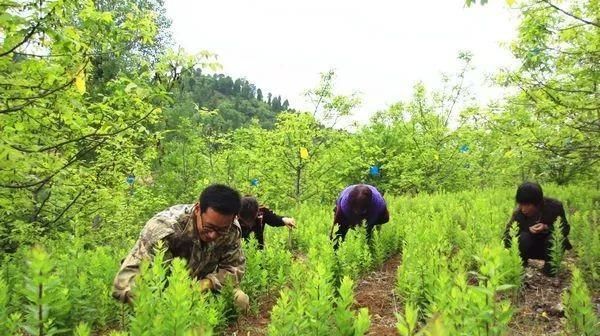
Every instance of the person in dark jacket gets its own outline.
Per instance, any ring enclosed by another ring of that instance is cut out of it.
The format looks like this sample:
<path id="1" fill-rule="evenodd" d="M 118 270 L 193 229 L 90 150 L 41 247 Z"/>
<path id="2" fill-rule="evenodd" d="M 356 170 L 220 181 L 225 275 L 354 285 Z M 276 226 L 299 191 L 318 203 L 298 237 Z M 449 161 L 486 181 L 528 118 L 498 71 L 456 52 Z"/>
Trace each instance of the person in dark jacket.
<path id="1" fill-rule="evenodd" d="M 330 239 L 334 240 L 334 247 L 336 250 L 340 242 L 344 240 L 348 230 L 361 225 L 364 220 L 366 223 L 367 239 L 370 243 L 373 228 L 377 225 L 383 224 L 389 222 L 389 213 L 386 202 L 380 192 L 373 186 L 366 184 L 358 184 L 349 186 L 343 190 L 337 200 L 334 210 L 334 221 L 330 235 Z M 339 226 L 334 238 L 332 231 L 336 224 Z"/>
<path id="2" fill-rule="evenodd" d="M 519 249 L 521 257 L 525 266 L 527 265 L 529 259 L 537 259 L 546 261 L 543 268 L 543 273 L 550 276 L 555 275 L 549 262 L 550 258 L 550 251 L 552 244 L 552 233 L 554 230 L 556 221 L 559 217 L 562 225 L 562 233 L 564 238 L 563 249 L 572 249 L 568 236 L 570 230 L 570 226 L 567 220 L 564 208 L 561 202 L 552 198 L 544 197 L 542 189 L 540 185 L 532 182 L 525 182 L 518 187 L 515 198 L 517 205 L 506 228 L 504 236 L 505 246 L 510 247 L 510 229 L 513 223 L 517 221 L 518 227 L 518 235 Z"/>
<path id="3" fill-rule="evenodd" d="M 256 198 L 249 196 L 242 197 L 241 205 L 241 209 L 238 216 L 238 221 L 242 229 L 242 236 L 247 242 L 253 232 L 258 243 L 258 249 L 264 249 L 264 233 L 265 225 L 269 225 L 275 227 L 280 227 L 285 226 L 291 229 L 296 227 L 296 223 L 294 218 L 280 216 L 275 213 L 266 206 L 260 206 Z"/>

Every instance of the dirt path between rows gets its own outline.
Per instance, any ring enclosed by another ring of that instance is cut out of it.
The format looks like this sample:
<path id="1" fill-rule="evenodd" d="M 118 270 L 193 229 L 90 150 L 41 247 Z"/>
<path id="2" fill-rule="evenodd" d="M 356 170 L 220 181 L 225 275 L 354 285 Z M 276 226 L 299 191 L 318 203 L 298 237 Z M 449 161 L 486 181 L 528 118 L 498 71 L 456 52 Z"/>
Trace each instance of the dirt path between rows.
<path id="1" fill-rule="evenodd" d="M 371 316 L 371 326 L 368 335 L 397 335 L 395 329 L 396 318 L 394 314 L 397 310 L 397 299 L 393 293 L 396 275 L 396 271 L 401 259 L 399 254 L 386 261 L 378 270 L 372 271 L 357 281 L 357 285 L 355 291 L 356 308 L 363 307 L 367 307 Z M 244 336 L 262 336 L 267 334 L 267 328 L 270 321 L 271 310 L 276 303 L 278 298 L 278 294 L 266 295 L 260 299 L 258 313 L 253 315 L 252 313 L 239 317 L 237 321 L 225 330 L 221 335 Z"/>
<path id="2" fill-rule="evenodd" d="M 517 311 L 513 317 L 510 325 L 510 335 L 528 336 L 533 335 L 562 335 L 565 323 L 564 310 L 561 302 L 562 298 L 562 292 L 567 288 L 570 283 L 570 273 L 566 266 L 557 277 L 548 277 L 542 274 L 541 269 L 544 261 L 530 260 L 529 265 L 526 269 L 526 274 L 523 287 L 515 304 Z"/>
<path id="3" fill-rule="evenodd" d="M 396 320 L 395 313 L 400 311 L 399 301 L 394 291 L 396 282 L 397 269 L 401 261 L 401 255 L 396 255 L 388 260 L 377 270 L 371 272 L 357 282 L 358 284 L 355 290 L 356 307 L 368 307 L 371 318 L 371 326 L 367 335 L 387 336 L 388 335 L 397 335 L 396 328 Z"/>

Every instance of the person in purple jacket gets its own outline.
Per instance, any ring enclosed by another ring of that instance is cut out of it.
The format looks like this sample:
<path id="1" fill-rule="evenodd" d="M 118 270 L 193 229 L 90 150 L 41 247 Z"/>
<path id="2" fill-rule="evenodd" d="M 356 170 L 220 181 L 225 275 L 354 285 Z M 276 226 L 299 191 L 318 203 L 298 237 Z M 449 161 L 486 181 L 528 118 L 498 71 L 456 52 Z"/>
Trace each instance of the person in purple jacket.
<path id="1" fill-rule="evenodd" d="M 348 230 L 361 225 L 363 221 L 366 221 L 367 239 L 370 243 L 373 228 L 377 225 L 383 224 L 389 222 L 389 212 L 385 201 L 382 195 L 375 187 L 365 184 L 358 184 L 346 187 L 341 193 L 337 200 L 334 210 L 334 221 L 330 235 L 330 239 L 334 240 L 334 247 L 336 250 L 340 242 L 344 240 Z M 333 229 L 337 223 L 339 227 L 333 238 Z"/>

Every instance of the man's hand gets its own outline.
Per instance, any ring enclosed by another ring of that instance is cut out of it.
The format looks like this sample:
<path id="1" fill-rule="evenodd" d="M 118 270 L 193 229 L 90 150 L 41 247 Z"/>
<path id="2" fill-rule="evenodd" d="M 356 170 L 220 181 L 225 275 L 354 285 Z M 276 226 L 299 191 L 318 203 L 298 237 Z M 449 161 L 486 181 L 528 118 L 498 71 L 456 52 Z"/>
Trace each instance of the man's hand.
<path id="1" fill-rule="evenodd" d="M 133 297 L 131 293 L 131 291 L 126 291 L 122 293 L 118 292 L 113 292 L 112 295 L 115 299 L 119 300 L 121 303 L 128 304 L 132 304 L 133 302 Z"/>
<path id="2" fill-rule="evenodd" d="M 126 291 L 123 296 L 122 302 L 126 304 L 133 304 L 133 296 L 130 291 Z"/>
<path id="3" fill-rule="evenodd" d="M 282 220 L 284 222 L 285 226 L 291 229 L 296 227 L 296 223 L 294 218 L 283 217 Z"/>
<path id="4" fill-rule="evenodd" d="M 199 284 L 200 292 L 205 292 L 210 290 L 213 288 L 213 284 L 211 280 L 207 279 L 203 279 L 199 281 Z"/>
<path id="5" fill-rule="evenodd" d="M 542 223 L 538 223 L 534 225 L 530 227 L 529 226 L 529 231 L 533 234 L 538 234 L 544 232 L 548 230 L 548 225 Z"/>
<path id="6" fill-rule="evenodd" d="M 249 309 L 250 305 L 249 300 L 249 296 L 243 292 L 243 291 L 238 288 L 237 287 L 234 291 L 234 304 L 238 310 L 242 313 L 247 313 Z"/>

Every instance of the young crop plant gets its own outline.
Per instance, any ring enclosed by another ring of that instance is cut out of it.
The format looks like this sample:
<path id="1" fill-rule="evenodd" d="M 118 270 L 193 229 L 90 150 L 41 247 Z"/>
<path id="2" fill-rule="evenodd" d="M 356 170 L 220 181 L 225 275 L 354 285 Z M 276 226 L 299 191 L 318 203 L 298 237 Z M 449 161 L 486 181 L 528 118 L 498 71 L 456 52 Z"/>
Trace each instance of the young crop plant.
<path id="1" fill-rule="evenodd" d="M 600 327 L 600 320 L 596 314 L 595 309 L 591 300 L 590 292 L 579 269 L 573 266 L 572 273 L 572 278 L 570 288 L 563 293 L 563 302 L 565 309 L 565 315 L 567 320 L 566 329 L 569 335 L 578 335 L 591 336 L 598 335 L 598 331 Z"/>
<path id="2" fill-rule="evenodd" d="M 355 336 L 364 335 L 370 327 L 370 320 L 368 310 L 367 308 L 361 308 L 357 314 L 352 309 L 352 305 L 354 304 L 353 281 L 348 277 L 344 277 L 341 282 L 340 286 L 338 290 L 338 295 L 335 300 L 334 322 L 333 334 L 344 336 Z"/>
<path id="3" fill-rule="evenodd" d="M 564 246 L 565 238 L 563 235 L 563 226 L 561 221 L 559 220 L 555 225 L 551 235 L 550 259 L 551 273 L 553 275 L 557 275 L 561 271 L 563 258 L 564 258 Z"/>
<path id="4" fill-rule="evenodd" d="M 17 334 L 18 326 L 19 326 L 20 314 L 18 313 L 9 314 L 9 309 L 8 305 L 9 299 L 8 287 L 6 281 L 0 277 L 0 336 L 11 336 Z"/>
<path id="5" fill-rule="evenodd" d="M 164 264 L 165 249 L 157 248 L 151 264 L 148 261 L 142 262 L 141 271 L 136 280 L 133 290 L 133 314 L 129 323 L 129 329 L 132 334 L 137 335 L 152 335 L 151 331 L 155 324 L 161 324 L 160 308 L 162 291 L 166 285 L 167 275 L 167 268 Z"/>
<path id="6" fill-rule="evenodd" d="M 572 218 L 573 224 L 580 224 L 573 228 L 573 240 L 574 249 L 578 257 L 576 264 L 587 282 L 591 288 L 596 290 L 600 289 L 600 231 L 599 227 L 600 223 L 600 211 L 596 209 L 588 211 L 583 211 Z"/>
<path id="7" fill-rule="evenodd" d="M 20 326 L 23 331 L 31 335 L 40 336 L 51 336 L 65 331 L 67 326 L 61 324 L 69 314 L 70 306 L 68 301 L 69 293 L 68 289 L 62 286 L 61 278 L 54 271 L 54 264 L 49 254 L 41 247 L 35 245 L 30 252 L 27 261 L 29 268 L 24 280 L 25 285 L 21 290 L 21 294 L 26 299 L 25 309 L 26 313 Z"/>
<path id="8" fill-rule="evenodd" d="M 397 322 L 396 326 L 398 333 L 402 336 L 412 336 L 417 335 L 419 324 L 419 316 L 420 314 L 418 308 L 414 304 L 410 302 L 406 302 L 404 309 L 404 314 L 396 314 Z"/>

